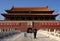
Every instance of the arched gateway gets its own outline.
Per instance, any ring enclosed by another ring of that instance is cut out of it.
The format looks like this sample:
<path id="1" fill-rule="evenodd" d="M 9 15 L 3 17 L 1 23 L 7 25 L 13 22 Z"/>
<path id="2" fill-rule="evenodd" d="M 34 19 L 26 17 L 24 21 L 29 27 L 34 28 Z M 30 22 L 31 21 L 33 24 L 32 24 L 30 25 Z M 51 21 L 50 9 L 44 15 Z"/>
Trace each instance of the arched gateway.
<path id="1" fill-rule="evenodd" d="M 32 30 L 33 26 L 32 22 L 28 22 L 27 24 L 28 28 L 27 29 L 27 33 L 32 33 Z"/>

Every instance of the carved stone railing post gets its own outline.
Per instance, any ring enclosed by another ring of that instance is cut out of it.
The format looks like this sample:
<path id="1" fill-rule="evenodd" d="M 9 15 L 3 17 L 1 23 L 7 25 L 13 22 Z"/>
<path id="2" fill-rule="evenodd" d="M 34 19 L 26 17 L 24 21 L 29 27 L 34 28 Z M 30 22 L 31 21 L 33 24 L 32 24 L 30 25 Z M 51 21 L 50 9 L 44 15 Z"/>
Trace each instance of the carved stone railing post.
<path id="1" fill-rule="evenodd" d="M 54 29 L 54 36 L 56 36 L 56 29 Z"/>

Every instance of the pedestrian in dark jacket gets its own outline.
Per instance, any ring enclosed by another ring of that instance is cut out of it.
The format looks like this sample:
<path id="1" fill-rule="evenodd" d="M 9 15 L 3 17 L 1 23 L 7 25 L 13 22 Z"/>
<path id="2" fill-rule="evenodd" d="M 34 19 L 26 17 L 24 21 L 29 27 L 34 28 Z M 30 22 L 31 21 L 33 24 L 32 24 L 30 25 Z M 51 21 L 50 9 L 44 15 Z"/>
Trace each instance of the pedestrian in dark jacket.
<path id="1" fill-rule="evenodd" d="M 34 31 L 34 38 L 36 38 L 37 30 L 38 29 L 34 29 L 33 33 Z"/>

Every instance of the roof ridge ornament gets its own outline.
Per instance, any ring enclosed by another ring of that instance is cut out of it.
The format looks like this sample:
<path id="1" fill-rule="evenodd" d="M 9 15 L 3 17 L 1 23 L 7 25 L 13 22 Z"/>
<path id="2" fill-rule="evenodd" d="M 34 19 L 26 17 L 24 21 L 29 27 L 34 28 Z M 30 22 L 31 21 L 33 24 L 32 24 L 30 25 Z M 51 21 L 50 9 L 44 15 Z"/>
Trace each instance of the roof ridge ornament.
<path id="1" fill-rule="evenodd" d="M 13 10 L 14 6 L 12 6 L 11 10 Z"/>
<path id="2" fill-rule="evenodd" d="M 48 8 L 48 4 L 46 7 Z"/>

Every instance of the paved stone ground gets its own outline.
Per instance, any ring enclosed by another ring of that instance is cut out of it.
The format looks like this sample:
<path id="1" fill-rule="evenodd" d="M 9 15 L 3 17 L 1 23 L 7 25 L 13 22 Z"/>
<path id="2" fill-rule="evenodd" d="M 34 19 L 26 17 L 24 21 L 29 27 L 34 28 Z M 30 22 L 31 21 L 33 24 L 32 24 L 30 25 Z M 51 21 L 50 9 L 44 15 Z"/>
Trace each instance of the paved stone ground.
<path id="1" fill-rule="evenodd" d="M 56 41 L 58 40 L 51 39 L 47 36 L 45 36 L 41 34 L 40 35 L 40 36 L 35 39 L 34 40 L 32 33 L 31 36 L 29 34 L 28 37 L 24 38 L 26 37 L 18 38 L 22 41 Z M 15 41 L 17 40 L 18 41 L 20 40 L 16 39 Z"/>
<path id="2" fill-rule="evenodd" d="M 20 33 L 22 34 L 18 34 L 8 38 L 6 38 L 0 41 L 58 41 L 54 39 L 51 39 L 47 36 L 40 34 L 38 35 L 41 35 L 36 37 L 38 38 L 34 39 L 33 37 L 33 33 L 31 34 L 27 34 L 27 37 L 24 37 L 24 33 Z"/>

